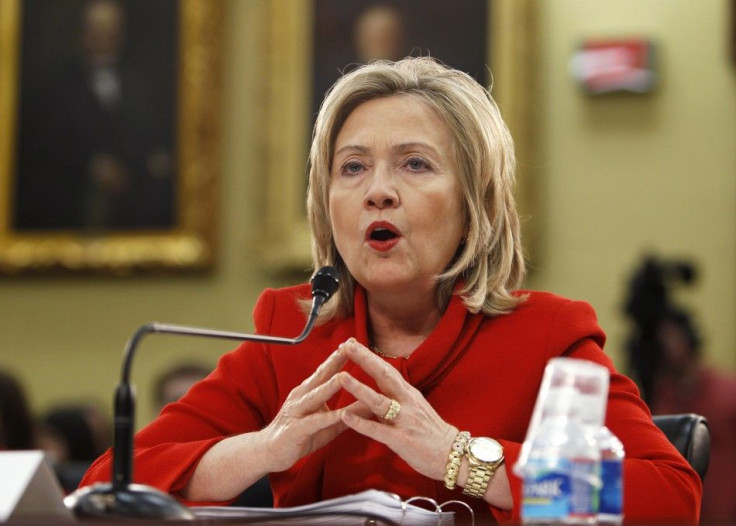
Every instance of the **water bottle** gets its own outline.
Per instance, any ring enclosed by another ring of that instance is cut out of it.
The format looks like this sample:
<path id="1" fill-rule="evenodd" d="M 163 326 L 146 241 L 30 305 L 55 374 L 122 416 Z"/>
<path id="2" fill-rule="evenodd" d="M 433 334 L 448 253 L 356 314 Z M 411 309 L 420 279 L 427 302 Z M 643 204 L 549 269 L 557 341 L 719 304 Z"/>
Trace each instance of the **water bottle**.
<path id="1" fill-rule="evenodd" d="M 612 524 L 621 523 L 623 518 L 623 462 L 625 455 L 623 443 L 603 424 L 607 400 L 591 394 L 582 394 L 577 399 L 579 416 L 586 431 L 592 438 L 600 454 L 600 478 L 601 484 L 598 490 L 597 507 L 597 518 L 599 523 Z"/>
<path id="2" fill-rule="evenodd" d="M 598 524 L 620 524 L 623 519 L 623 462 L 625 455 L 623 444 L 607 427 L 603 426 L 598 429 L 595 437 L 601 456 L 601 466 L 600 473 L 602 485 L 599 493 Z"/>
<path id="3" fill-rule="evenodd" d="M 596 520 L 596 491 L 600 461 L 600 453 L 591 435 L 586 432 L 578 417 L 576 400 L 580 393 L 574 386 L 559 386 L 547 391 L 543 415 L 530 440 L 525 443 L 525 462 L 520 468 L 523 479 L 523 489 L 521 515 L 523 524 L 594 524 Z"/>
<path id="4" fill-rule="evenodd" d="M 609 385 L 609 370 L 603 366 L 591 361 L 558 356 L 547 364 L 524 442 L 518 459 L 512 470 L 524 480 L 521 513 L 523 523 L 591 524 L 596 522 L 599 507 L 601 454 L 595 435 L 584 424 L 582 416 L 590 420 L 592 415 L 586 413 L 587 404 L 581 404 L 582 399 L 595 404 L 596 430 L 602 426 Z"/>

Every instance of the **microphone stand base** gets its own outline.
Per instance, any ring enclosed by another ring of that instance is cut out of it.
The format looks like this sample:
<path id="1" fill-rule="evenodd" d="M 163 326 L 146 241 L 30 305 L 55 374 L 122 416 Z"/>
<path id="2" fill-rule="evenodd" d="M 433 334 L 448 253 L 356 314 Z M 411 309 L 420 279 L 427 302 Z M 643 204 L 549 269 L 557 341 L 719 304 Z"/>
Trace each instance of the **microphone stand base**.
<path id="1" fill-rule="evenodd" d="M 118 517 L 178 520 L 185 521 L 194 519 L 194 514 L 168 494 L 149 486 L 138 484 L 131 484 L 121 489 L 114 489 L 111 484 L 99 484 L 79 489 L 65 498 L 63 503 L 79 518 L 114 518 Z"/>

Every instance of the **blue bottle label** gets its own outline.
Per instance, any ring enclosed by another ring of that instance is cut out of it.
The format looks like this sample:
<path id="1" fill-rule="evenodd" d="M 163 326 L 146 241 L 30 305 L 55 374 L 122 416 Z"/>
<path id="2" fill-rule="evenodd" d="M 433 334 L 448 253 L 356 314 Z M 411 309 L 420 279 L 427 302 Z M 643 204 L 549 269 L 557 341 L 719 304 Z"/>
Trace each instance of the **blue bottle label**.
<path id="1" fill-rule="evenodd" d="M 570 511 L 571 489 L 571 481 L 569 473 L 569 464 L 563 463 L 554 470 L 550 470 L 543 467 L 537 469 L 532 465 L 528 466 L 530 475 L 524 478 L 521 514 L 524 519 L 535 518 L 554 519 L 567 517 Z"/>
<path id="2" fill-rule="evenodd" d="M 623 512 L 623 497 L 622 462 L 616 459 L 614 460 L 601 460 L 601 472 L 602 486 L 600 494 L 599 514 L 621 515 Z"/>
<path id="3" fill-rule="evenodd" d="M 598 498 L 598 491 L 596 484 L 599 475 L 598 470 L 598 462 L 587 459 L 574 460 L 571 464 L 571 487 L 570 516 L 580 519 L 590 519 L 594 518 L 599 507 Z"/>

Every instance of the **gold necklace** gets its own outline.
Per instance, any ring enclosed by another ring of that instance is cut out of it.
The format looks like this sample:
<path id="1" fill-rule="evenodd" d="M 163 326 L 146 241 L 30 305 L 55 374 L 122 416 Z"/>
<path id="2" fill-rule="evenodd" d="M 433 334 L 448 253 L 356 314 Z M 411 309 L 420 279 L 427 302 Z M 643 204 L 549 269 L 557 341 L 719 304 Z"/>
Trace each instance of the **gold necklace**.
<path id="1" fill-rule="evenodd" d="M 373 345 L 370 346 L 371 351 L 372 351 L 376 354 L 383 357 L 396 359 L 397 358 L 406 358 L 402 356 L 398 356 L 387 353 L 381 350 L 377 347 Z"/>

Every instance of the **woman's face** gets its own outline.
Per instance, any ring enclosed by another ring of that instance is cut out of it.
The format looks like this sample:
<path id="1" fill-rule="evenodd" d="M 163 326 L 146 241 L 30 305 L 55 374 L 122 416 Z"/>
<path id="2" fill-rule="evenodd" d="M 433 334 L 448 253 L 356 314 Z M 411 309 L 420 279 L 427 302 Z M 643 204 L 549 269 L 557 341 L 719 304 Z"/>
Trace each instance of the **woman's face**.
<path id="1" fill-rule="evenodd" d="M 337 248 L 352 275 L 368 290 L 405 293 L 409 290 L 426 292 L 435 289 L 435 277 L 446 269 L 462 239 L 465 227 L 461 189 L 451 158 L 452 139 L 448 129 L 432 109 L 421 101 L 405 94 L 366 101 L 351 113 L 336 138 L 330 177 L 329 204 L 332 230 Z"/>

